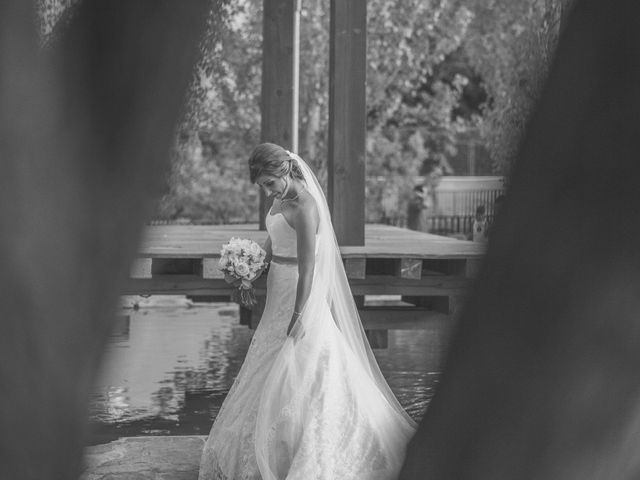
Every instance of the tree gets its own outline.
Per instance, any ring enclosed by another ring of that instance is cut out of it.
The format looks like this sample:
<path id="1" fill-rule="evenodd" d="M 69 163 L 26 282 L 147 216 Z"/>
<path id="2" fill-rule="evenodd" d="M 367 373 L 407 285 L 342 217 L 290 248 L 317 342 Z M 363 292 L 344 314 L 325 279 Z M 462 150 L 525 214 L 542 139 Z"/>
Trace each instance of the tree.
<path id="1" fill-rule="evenodd" d="M 370 0 L 368 6 L 367 137 L 367 220 L 379 221 L 383 214 L 380 206 L 383 190 L 397 191 L 399 196 L 392 201 L 398 214 L 404 209 L 404 198 L 426 158 L 446 164 L 456 153 L 460 133 L 478 130 L 492 155 L 495 172 L 506 173 L 554 48 L 562 12 L 571 0 L 534 0 L 527 2 L 468 0 Z M 254 190 L 247 179 L 245 158 L 260 138 L 260 102 L 262 47 L 262 0 L 210 0 L 212 12 L 208 18 L 208 32 L 201 46 L 201 59 L 188 96 L 180 134 L 176 135 L 173 173 L 167 180 L 167 194 L 159 206 L 158 216 L 171 219 L 186 217 L 194 221 L 212 223 L 257 220 Z M 300 110 L 299 152 L 313 166 L 322 184 L 326 184 L 328 93 L 329 1 L 307 0 L 301 7 Z M 39 0 L 43 29 L 48 32 L 63 11 L 78 0 Z M 384 185 L 374 179 L 385 178 Z"/>
<path id="2" fill-rule="evenodd" d="M 158 206 L 158 217 L 174 219 L 183 217 L 199 223 L 224 223 L 256 221 L 257 194 L 248 177 L 246 163 L 250 149 L 260 140 L 261 37 L 261 2 L 253 0 L 215 0 L 220 6 L 211 10 L 218 13 L 209 17 L 207 34 L 201 45 L 201 58 L 187 99 L 185 116 L 180 133 L 176 139 L 172 175 L 167 179 L 168 191 Z"/>
<path id="3" fill-rule="evenodd" d="M 368 127 L 368 175 L 393 178 L 399 192 L 403 192 L 408 179 L 418 174 L 421 162 L 427 155 L 442 160 L 455 153 L 456 133 L 476 121 L 455 115 L 467 80 L 465 76 L 437 77 L 438 66 L 446 63 L 451 53 L 459 49 L 473 14 L 462 6 L 445 1 L 428 1 L 393 2 L 389 0 L 372 0 L 368 5 L 369 29 L 367 106 Z M 245 159 L 259 139 L 260 118 L 261 42 L 261 0 L 246 0 L 226 4 L 225 17 L 216 19 L 216 36 L 209 36 L 203 45 L 203 58 L 190 100 L 190 112 L 177 146 L 174 174 L 170 180 L 171 191 L 164 199 L 160 212 L 167 217 L 187 216 L 199 221 L 218 222 L 255 220 L 254 196 L 247 201 L 247 192 L 253 189 L 247 180 Z M 322 184 L 326 184 L 328 93 L 329 2 L 321 0 L 309 0 L 301 8 L 300 111 L 299 153 L 314 167 Z M 368 197 L 370 220 L 379 220 L 380 214 L 374 207 L 380 200 L 373 186 Z M 224 214 L 213 207 L 215 203 L 225 204 L 229 211 Z"/>
<path id="4" fill-rule="evenodd" d="M 445 164 L 456 152 L 456 135 L 474 125 L 476 118 L 456 115 L 468 77 L 457 75 L 446 78 L 439 74 L 450 57 L 460 49 L 474 14 L 465 6 L 453 2 L 412 0 L 404 2 L 393 2 L 386 0 L 372 0 L 369 4 L 369 17 L 367 97 L 368 134 L 367 139 L 368 206 L 367 217 L 371 221 L 390 216 L 389 212 L 381 211 L 379 206 L 384 205 L 383 209 L 395 208 L 395 216 L 402 216 L 413 183 L 426 158 Z"/>
<path id="5" fill-rule="evenodd" d="M 40 34 L 43 39 L 48 37 L 51 33 L 63 14 L 78 2 L 78 0 L 36 0 L 35 4 L 36 10 L 35 14 L 37 19 Z"/>
<path id="6" fill-rule="evenodd" d="M 490 149 L 496 173 L 508 173 L 533 105 L 538 97 L 555 49 L 563 13 L 569 9 L 572 0 L 533 0 L 526 2 L 515 2 L 508 0 L 468 0 L 469 7 L 474 11 L 474 18 L 463 46 L 469 53 L 469 58 L 473 66 L 481 75 L 490 99 L 484 106 L 481 130 L 486 146 Z"/>

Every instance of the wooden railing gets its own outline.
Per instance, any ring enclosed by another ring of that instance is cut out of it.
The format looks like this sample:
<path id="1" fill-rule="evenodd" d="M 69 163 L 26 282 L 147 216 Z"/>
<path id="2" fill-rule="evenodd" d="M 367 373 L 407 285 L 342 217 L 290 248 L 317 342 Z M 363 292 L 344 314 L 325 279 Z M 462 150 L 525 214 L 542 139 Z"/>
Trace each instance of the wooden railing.
<path id="1" fill-rule="evenodd" d="M 447 217 L 466 216 L 472 216 L 475 212 L 477 207 L 481 205 L 485 206 L 485 211 L 486 215 L 494 215 L 496 199 L 503 193 L 503 189 L 483 189 L 481 190 L 469 190 L 459 191 L 445 190 L 441 191 L 437 190 L 437 213 L 441 216 Z"/>
<path id="2" fill-rule="evenodd" d="M 470 215 L 454 215 L 450 216 L 436 216 L 428 219 L 429 225 L 429 233 L 448 236 L 457 235 L 461 237 L 470 238 L 472 233 L 472 228 L 474 220 L 474 216 Z M 487 221 L 489 225 L 493 222 L 493 216 L 487 216 Z"/>
<path id="3" fill-rule="evenodd" d="M 435 191 L 435 196 L 430 203 L 432 207 L 427 211 L 428 219 L 429 233 L 466 238 L 470 237 L 475 213 L 478 206 L 484 205 L 486 218 L 491 223 L 496 212 L 496 201 L 498 197 L 504 194 L 504 177 L 464 177 L 444 176 Z M 407 224 L 406 215 L 406 206 L 408 199 L 411 195 L 411 185 L 424 184 L 424 178 L 416 176 L 411 184 L 407 185 L 403 191 L 398 191 L 398 187 L 389 178 L 381 177 L 368 177 L 369 193 L 374 196 L 387 195 L 379 200 L 378 204 L 382 205 L 381 217 L 377 219 L 375 211 L 369 213 L 369 221 L 406 228 Z"/>

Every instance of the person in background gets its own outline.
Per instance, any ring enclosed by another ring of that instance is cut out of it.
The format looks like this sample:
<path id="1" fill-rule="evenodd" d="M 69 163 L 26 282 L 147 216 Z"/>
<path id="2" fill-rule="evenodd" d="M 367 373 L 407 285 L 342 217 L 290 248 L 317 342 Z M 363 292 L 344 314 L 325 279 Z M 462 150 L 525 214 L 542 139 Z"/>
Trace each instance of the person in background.
<path id="1" fill-rule="evenodd" d="M 438 205 L 437 188 L 446 170 L 439 160 L 426 158 L 423 162 L 422 172 L 424 176 L 423 191 L 425 209 L 425 225 L 427 228 L 423 231 L 428 232 L 431 224 L 430 218 L 438 215 L 439 210 Z"/>
<path id="2" fill-rule="evenodd" d="M 426 213 L 427 207 L 425 200 L 424 187 L 421 185 L 415 185 L 412 196 L 408 202 L 407 207 L 407 228 L 418 231 L 426 232 L 428 229 Z"/>
<path id="3" fill-rule="evenodd" d="M 382 214 L 381 223 L 389 225 L 397 225 L 398 221 L 398 186 L 391 184 L 383 191 L 381 200 Z"/>
<path id="4" fill-rule="evenodd" d="M 485 205 L 479 205 L 476 209 L 472 230 L 472 240 L 475 242 L 484 242 L 488 240 L 488 223 L 486 217 Z"/>

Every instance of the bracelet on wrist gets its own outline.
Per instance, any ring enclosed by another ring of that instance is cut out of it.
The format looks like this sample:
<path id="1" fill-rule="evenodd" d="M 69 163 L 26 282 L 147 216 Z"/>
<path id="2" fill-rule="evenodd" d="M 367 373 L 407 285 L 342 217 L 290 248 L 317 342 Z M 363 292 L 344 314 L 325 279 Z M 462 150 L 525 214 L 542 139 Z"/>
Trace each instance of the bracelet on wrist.
<path id="1" fill-rule="evenodd" d="M 294 309 L 293 314 L 297 316 L 301 316 L 301 312 L 295 311 Z"/>

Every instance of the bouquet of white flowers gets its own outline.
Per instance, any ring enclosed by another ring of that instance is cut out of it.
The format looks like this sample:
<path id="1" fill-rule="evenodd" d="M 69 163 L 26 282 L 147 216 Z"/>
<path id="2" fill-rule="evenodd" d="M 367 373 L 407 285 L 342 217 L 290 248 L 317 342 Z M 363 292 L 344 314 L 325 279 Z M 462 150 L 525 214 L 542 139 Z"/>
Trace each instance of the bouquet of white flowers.
<path id="1" fill-rule="evenodd" d="M 221 257 L 219 263 L 220 270 L 224 272 L 225 276 L 225 280 L 229 283 L 238 287 L 232 296 L 232 300 L 248 308 L 252 307 L 257 303 L 252 282 L 260 275 L 266 266 L 265 258 L 267 253 L 255 242 L 249 239 L 244 239 L 233 237 L 228 243 L 223 245 L 221 252 Z"/>

